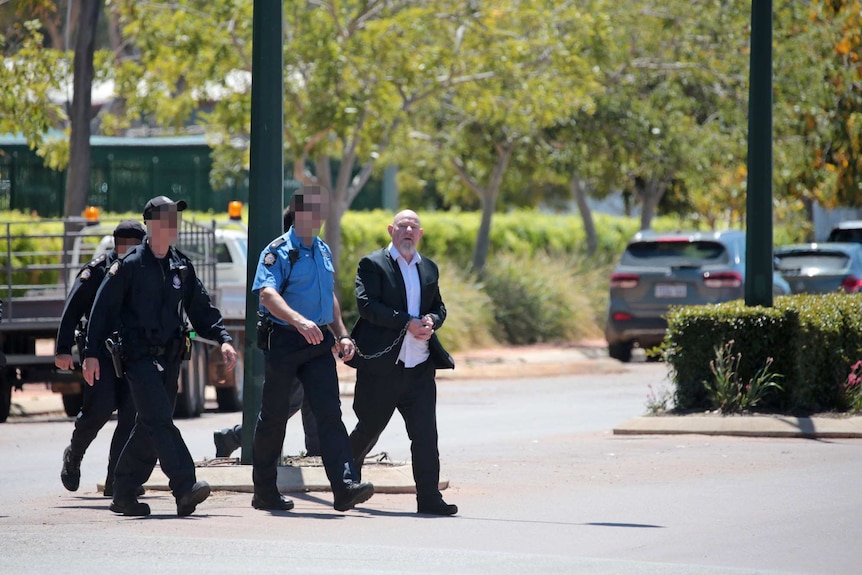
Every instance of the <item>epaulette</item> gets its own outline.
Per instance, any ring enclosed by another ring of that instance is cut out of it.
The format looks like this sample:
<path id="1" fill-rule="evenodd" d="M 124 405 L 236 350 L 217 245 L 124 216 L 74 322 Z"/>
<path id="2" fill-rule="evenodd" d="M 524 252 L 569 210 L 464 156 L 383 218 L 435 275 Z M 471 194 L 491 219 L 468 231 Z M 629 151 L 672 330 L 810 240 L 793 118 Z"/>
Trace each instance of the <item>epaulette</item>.
<path id="1" fill-rule="evenodd" d="M 78 278 L 82 283 L 86 281 L 90 278 L 92 274 L 92 270 L 106 262 L 107 256 L 106 254 L 101 254 L 93 259 L 84 266 L 80 271 L 78 275 Z"/>
<path id="2" fill-rule="evenodd" d="M 283 244 L 287 242 L 287 238 L 284 236 L 280 236 L 280 237 L 274 240 L 269 246 L 269 248 L 273 249 L 277 248 Z"/>
<path id="3" fill-rule="evenodd" d="M 104 263 L 107 258 L 107 254 L 103 253 L 93 259 L 84 266 L 87 268 L 92 268 L 96 267 L 101 264 Z"/>

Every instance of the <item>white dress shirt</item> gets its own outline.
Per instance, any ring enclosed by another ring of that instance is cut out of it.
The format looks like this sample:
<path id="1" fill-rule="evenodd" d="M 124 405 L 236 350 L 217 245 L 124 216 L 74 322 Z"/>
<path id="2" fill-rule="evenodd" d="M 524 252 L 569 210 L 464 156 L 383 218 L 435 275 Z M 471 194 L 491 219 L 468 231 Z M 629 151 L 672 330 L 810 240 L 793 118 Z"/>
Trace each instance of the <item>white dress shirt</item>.
<path id="1" fill-rule="evenodd" d="M 391 256 L 398 264 L 403 278 L 406 290 L 407 311 L 413 317 L 419 318 L 420 313 L 421 287 L 417 265 L 422 258 L 417 251 L 409 264 L 391 242 L 388 249 Z M 402 361 L 406 368 L 412 368 L 426 361 L 430 357 L 429 345 L 428 341 L 419 340 L 407 330 L 404 337 L 397 360 Z"/>

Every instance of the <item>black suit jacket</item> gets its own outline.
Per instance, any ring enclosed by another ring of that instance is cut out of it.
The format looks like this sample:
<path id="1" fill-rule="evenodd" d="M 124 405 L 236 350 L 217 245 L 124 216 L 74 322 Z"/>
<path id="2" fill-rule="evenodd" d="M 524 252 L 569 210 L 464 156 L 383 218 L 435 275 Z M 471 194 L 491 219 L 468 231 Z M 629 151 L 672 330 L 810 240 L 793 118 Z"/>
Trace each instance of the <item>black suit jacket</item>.
<path id="1" fill-rule="evenodd" d="M 411 318 L 407 310 L 406 289 L 398 263 L 390 255 L 388 248 L 375 251 L 360 260 L 356 278 L 356 296 L 360 317 L 352 330 L 351 335 L 364 355 L 374 355 L 392 344 Z M 446 317 L 446 309 L 439 291 L 439 270 L 436 263 L 423 256 L 418 264 L 420 284 L 420 316 L 429 315 L 433 318 L 435 332 L 442 326 Z M 391 370 L 396 362 L 401 346 L 401 342 L 377 359 L 369 360 L 363 359 L 357 354 L 347 363 L 353 367 L 382 372 Z M 443 347 L 435 333 L 429 341 L 430 358 L 436 369 L 454 369 L 454 362 L 451 356 Z"/>

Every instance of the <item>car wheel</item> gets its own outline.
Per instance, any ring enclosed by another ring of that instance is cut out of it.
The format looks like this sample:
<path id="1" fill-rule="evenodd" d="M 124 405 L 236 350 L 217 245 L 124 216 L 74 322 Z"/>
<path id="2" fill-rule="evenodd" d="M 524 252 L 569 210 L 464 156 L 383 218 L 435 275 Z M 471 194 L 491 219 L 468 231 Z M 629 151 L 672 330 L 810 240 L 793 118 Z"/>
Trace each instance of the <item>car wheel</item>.
<path id="1" fill-rule="evenodd" d="M 609 355 L 611 358 L 616 359 L 624 363 L 627 363 L 631 361 L 633 344 L 632 342 L 619 342 L 617 343 L 612 343 L 608 345 Z"/>

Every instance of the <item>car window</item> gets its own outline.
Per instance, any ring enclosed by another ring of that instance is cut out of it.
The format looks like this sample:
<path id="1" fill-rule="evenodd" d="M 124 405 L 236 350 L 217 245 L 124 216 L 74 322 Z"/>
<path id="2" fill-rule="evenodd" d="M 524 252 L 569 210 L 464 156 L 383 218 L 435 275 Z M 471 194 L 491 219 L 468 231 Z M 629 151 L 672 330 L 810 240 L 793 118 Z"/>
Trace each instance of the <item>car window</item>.
<path id="1" fill-rule="evenodd" d="M 810 252 L 794 252 L 782 255 L 775 255 L 778 260 L 778 271 L 784 271 L 806 269 L 835 270 L 841 270 L 847 267 L 849 258 L 846 254 L 839 252 L 833 252 L 814 251 Z"/>
<path id="2" fill-rule="evenodd" d="M 216 250 L 217 262 L 220 263 L 232 263 L 232 258 L 228 248 L 226 244 L 222 242 L 217 242 L 215 250 Z"/>
<path id="3" fill-rule="evenodd" d="M 729 263 L 730 258 L 726 248 L 723 244 L 713 241 L 671 241 L 643 241 L 631 243 L 626 249 L 621 259 L 621 264 L 628 265 L 689 265 L 722 264 Z"/>
<path id="4" fill-rule="evenodd" d="M 862 229 L 846 229 L 836 228 L 831 231 L 827 241 L 832 242 L 862 243 Z"/>

